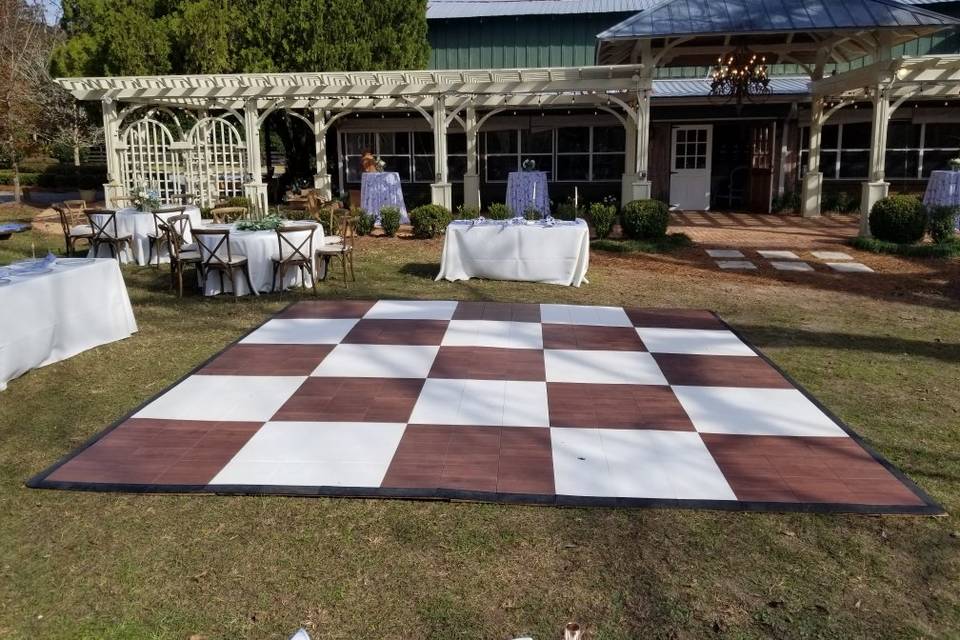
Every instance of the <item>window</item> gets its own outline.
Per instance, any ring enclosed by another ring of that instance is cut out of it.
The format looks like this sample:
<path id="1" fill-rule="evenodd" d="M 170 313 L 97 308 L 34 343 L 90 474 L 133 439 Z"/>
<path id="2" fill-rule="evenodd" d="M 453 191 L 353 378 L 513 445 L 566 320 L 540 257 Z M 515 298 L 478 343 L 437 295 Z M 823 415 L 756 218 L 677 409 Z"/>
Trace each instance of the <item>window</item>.
<path id="1" fill-rule="evenodd" d="M 343 148 L 345 150 L 346 178 L 347 183 L 360 183 L 362 174 L 361 159 L 364 153 L 368 151 L 380 157 L 386 164 L 385 170 L 397 172 L 402 182 L 420 182 L 433 183 L 436 179 L 433 137 L 433 132 L 403 132 L 344 132 L 343 137 Z M 452 181 L 462 181 L 466 165 L 466 135 L 461 133 L 448 134 L 448 179 Z"/>
<path id="2" fill-rule="evenodd" d="M 519 170 L 524 160 L 531 159 L 535 161 L 537 169 L 548 173 L 548 179 L 552 181 L 619 181 L 624 171 L 626 141 L 623 126 L 576 126 L 570 127 L 492 131 L 485 132 L 483 136 L 483 156 L 487 182 L 506 182 L 510 172 Z"/>

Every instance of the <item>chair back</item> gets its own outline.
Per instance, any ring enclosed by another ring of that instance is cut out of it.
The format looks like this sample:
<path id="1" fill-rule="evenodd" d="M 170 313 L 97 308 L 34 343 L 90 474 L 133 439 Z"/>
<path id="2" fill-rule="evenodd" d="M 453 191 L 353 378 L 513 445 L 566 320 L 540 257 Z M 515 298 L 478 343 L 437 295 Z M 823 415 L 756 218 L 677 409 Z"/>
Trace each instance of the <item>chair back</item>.
<path id="1" fill-rule="evenodd" d="M 64 203 L 54 204 L 52 208 L 57 212 L 62 231 L 65 237 L 70 235 L 70 230 L 71 226 L 70 219 L 70 215 Z"/>
<path id="2" fill-rule="evenodd" d="M 68 214 L 68 219 L 71 225 L 84 224 L 84 211 L 87 209 L 85 200 L 66 200 L 62 203 Z"/>
<path id="3" fill-rule="evenodd" d="M 208 229 L 197 229 L 192 232 L 201 256 L 201 267 L 205 269 L 212 267 L 228 265 L 232 262 L 232 251 L 230 241 L 230 230 Z"/>
<path id="4" fill-rule="evenodd" d="M 314 253 L 313 246 L 314 235 L 317 226 L 314 222 L 294 225 L 278 227 L 276 231 L 279 251 L 279 260 L 283 262 L 297 261 L 310 262 Z"/>
<path id="5" fill-rule="evenodd" d="M 167 217 L 157 225 L 168 228 L 167 237 L 169 242 L 171 251 L 178 259 L 183 246 L 187 244 L 188 233 L 193 233 L 190 216 L 186 214 L 180 214 Z"/>
<path id="6" fill-rule="evenodd" d="M 244 217 L 247 213 L 247 209 L 243 207 L 217 207 L 212 209 L 210 213 L 216 224 L 223 224 L 232 222 L 239 218 Z"/>
<path id="7" fill-rule="evenodd" d="M 355 227 L 360 215 L 353 214 L 349 211 L 341 209 L 336 212 L 337 226 L 344 251 L 353 249 L 355 233 Z"/>
<path id="8" fill-rule="evenodd" d="M 161 227 L 167 219 L 174 216 L 181 215 L 185 212 L 185 207 L 181 205 L 165 205 L 151 213 L 154 223 L 154 229 L 157 237 L 162 237 L 163 233 Z"/>
<path id="9" fill-rule="evenodd" d="M 101 209 L 96 210 L 85 210 L 84 212 L 90 224 L 93 234 L 92 242 L 95 243 L 107 239 L 114 239 L 118 237 L 118 229 L 116 216 L 117 212 L 115 210 Z"/>

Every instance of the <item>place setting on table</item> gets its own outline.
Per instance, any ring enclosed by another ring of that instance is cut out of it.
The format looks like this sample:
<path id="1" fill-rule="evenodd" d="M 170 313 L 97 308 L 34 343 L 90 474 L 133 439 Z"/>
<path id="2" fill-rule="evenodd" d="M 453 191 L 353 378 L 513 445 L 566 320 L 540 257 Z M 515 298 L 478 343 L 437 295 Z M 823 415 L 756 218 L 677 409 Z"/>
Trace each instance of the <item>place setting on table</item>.
<path id="1" fill-rule="evenodd" d="M 18 311 L 0 315 L 0 390 L 4 389 L 8 381 L 32 369 L 64 360 L 91 348 L 126 338 L 138 330 L 118 261 L 111 259 L 81 258 L 61 258 L 49 253 L 44 257 L 22 260 L 0 268 L 0 307 Z"/>
<path id="2" fill-rule="evenodd" d="M 550 202 L 544 174 L 525 182 L 516 182 L 524 185 L 524 200 L 518 199 L 519 186 L 513 193 L 512 218 L 505 220 L 492 220 L 480 216 L 474 219 L 455 220 L 447 227 L 442 254 L 440 271 L 435 280 L 459 281 L 474 278 L 536 282 L 578 287 L 587 280 L 586 276 L 589 265 L 590 234 L 588 225 L 584 219 L 562 220 L 553 218 L 550 212 Z M 532 168 L 521 173 L 533 174 Z M 532 160 L 524 164 L 531 168 Z"/>
<path id="3" fill-rule="evenodd" d="M 6 223 L 0 223 L 0 240 L 6 240 L 11 238 L 16 233 L 24 232 L 31 229 L 32 225 L 28 223 L 12 222 L 8 222 Z"/>

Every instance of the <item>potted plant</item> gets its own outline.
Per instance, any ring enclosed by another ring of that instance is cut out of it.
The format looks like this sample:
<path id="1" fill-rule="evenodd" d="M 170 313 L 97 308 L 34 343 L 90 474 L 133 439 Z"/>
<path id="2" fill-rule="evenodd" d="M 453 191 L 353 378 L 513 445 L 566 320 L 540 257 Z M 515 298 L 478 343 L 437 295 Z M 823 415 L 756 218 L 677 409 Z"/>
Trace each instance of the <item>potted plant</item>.
<path id="1" fill-rule="evenodd" d="M 79 193 L 80 199 L 87 203 L 92 203 L 96 200 L 97 186 L 95 179 L 90 176 L 81 176 L 78 181 Z"/>
<path id="2" fill-rule="evenodd" d="M 960 171 L 960 157 L 956 157 L 949 160 L 948 163 L 949 166 L 952 171 Z"/>
<path id="3" fill-rule="evenodd" d="M 527 158 L 523 161 L 521 165 L 522 170 L 526 172 L 533 172 L 536 168 L 536 162 L 532 159 Z"/>

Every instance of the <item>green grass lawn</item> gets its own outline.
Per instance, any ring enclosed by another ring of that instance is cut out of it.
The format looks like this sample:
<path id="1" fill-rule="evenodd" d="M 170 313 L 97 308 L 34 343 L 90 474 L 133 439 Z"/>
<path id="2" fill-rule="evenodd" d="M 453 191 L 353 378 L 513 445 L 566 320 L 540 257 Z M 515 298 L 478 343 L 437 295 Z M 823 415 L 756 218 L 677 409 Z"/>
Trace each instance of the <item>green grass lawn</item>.
<path id="1" fill-rule="evenodd" d="M 738 513 L 686 510 L 571 509 L 414 501 L 106 494 L 25 489 L 23 482 L 300 295 L 240 299 L 177 298 L 167 289 L 166 272 L 129 266 L 124 272 L 141 331 L 133 337 L 25 375 L 0 394 L 0 638 L 282 638 L 303 625 L 317 638 L 507 638 L 529 633 L 539 640 L 556 638 L 564 622 L 577 619 L 595 639 L 660 638 L 957 638 L 960 634 L 960 527 L 954 518 Z M 658 256 L 594 253 L 589 285 L 580 288 L 495 282 L 435 283 L 440 241 L 365 238 L 357 261 L 358 283 L 347 291 L 324 283 L 320 296 L 368 298 L 408 297 L 711 308 L 717 311 L 953 513 L 960 508 L 960 301 L 942 262 L 924 262 L 932 272 L 921 280 L 891 275 L 897 286 L 841 288 L 856 275 L 804 280 L 718 273 L 695 261 L 693 249 Z M 33 232 L 0 243 L 0 264 L 52 247 L 62 249 L 60 239 Z M 0 218 L 23 215 L 7 207 Z"/>

